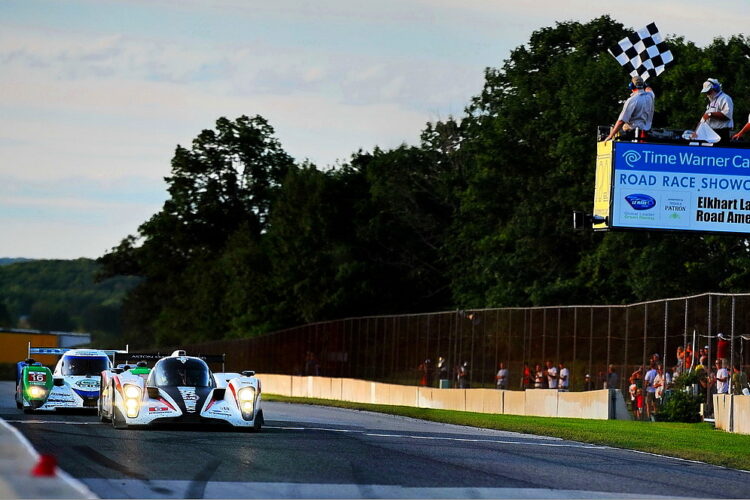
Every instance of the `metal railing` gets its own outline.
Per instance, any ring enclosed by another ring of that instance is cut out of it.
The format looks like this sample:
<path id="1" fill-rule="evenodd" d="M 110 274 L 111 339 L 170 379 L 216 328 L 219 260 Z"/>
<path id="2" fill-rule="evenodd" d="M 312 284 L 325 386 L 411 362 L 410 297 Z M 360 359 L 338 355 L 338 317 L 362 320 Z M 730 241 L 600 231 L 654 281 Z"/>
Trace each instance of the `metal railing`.
<path id="1" fill-rule="evenodd" d="M 509 369 L 510 389 L 520 389 L 524 361 L 532 368 L 549 360 L 554 363 L 565 362 L 570 371 L 570 390 L 582 390 L 585 374 L 590 374 L 596 388 L 602 388 L 610 364 L 618 375 L 617 389 L 627 389 L 629 376 L 637 366 L 648 366 L 652 354 L 657 354 L 667 368 L 677 365 L 677 348 L 691 344 L 697 356 L 698 349 L 707 347 L 709 368 L 716 356 L 716 335 L 721 332 L 729 340 L 730 358 L 744 365 L 749 364 L 743 338 L 750 330 L 750 294 L 705 293 L 700 295 L 651 301 L 632 304 L 483 309 L 407 315 L 351 318 L 308 324 L 247 339 L 220 340 L 185 347 L 205 353 L 227 353 L 227 370 L 253 369 L 259 372 L 356 378 L 393 383 L 417 385 L 422 382 L 424 360 L 430 359 L 434 367 L 439 357 L 446 358 L 453 381 L 455 367 L 468 361 L 468 382 L 471 387 L 493 387 L 500 361 Z"/>

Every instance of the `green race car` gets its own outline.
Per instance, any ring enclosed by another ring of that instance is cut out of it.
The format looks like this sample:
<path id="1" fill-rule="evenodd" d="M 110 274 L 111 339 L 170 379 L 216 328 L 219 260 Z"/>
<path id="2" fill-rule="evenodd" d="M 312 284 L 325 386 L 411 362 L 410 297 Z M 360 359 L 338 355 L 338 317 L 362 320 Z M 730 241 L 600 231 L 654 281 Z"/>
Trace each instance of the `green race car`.
<path id="1" fill-rule="evenodd" d="M 22 409 L 26 412 L 30 412 L 44 405 L 47 401 L 49 395 L 53 387 L 53 378 L 51 370 L 37 362 L 33 358 L 29 358 L 24 361 L 17 363 L 16 382 L 16 405 L 18 409 Z"/>

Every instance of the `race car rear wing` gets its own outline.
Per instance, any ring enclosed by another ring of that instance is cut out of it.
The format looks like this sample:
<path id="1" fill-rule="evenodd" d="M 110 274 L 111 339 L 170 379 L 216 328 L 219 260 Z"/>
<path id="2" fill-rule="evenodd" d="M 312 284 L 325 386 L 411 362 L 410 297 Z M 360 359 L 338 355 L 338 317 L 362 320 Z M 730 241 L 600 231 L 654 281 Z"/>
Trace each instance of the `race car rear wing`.
<path id="1" fill-rule="evenodd" d="M 117 365 L 119 363 L 136 363 L 139 361 L 148 361 L 154 363 L 163 358 L 171 356 L 172 352 L 129 353 L 131 352 L 116 352 L 113 359 L 113 365 Z M 189 354 L 189 356 L 201 359 L 208 363 L 221 363 L 222 368 L 222 372 L 224 371 L 226 354 L 213 355 L 203 354 Z"/>
<path id="2" fill-rule="evenodd" d="M 28 353 L 27 358 L 31 358 L 31 354 L 44 355 L 62 355 L 75 348 L 60 348 L 38 347 L 32 347 L 30 341 L 28 344 Z M 100 351 L 111 357 L 114 365 L 115 356 L 118 354 L 122 354 L 127 353 L 129 349 L 129 345 L 126 345 L 124 350 L 91 349 L 93 350 Z"/>

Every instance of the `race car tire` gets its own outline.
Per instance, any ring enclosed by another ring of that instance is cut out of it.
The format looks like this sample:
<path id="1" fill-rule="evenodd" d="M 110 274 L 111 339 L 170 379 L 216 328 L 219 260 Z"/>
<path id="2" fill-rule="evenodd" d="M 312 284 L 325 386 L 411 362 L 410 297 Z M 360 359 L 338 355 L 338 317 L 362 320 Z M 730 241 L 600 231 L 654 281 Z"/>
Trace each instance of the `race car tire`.
<path id="1" fill-rule="evenodd" d="M 16 400 L 16 405 L 17 409 L 22 409 L 23 407 L 22 403 L 21 403 L 17 401 Z"/>
<path id="2" fill-rule="evenodd" d="M 263 411 L 259 410 L 254 420 L 253 426 L 252 428 L 252 432 L 260 432 L 263 424 L 264 424 Z"/>
<path id="3" fill-rule="evenodd" d="M 32 414 L 34 413 L 34 409 L 32 408 L 24 408 L 23 411 L 24 414 Z"/>
<path id="4" fill-rule="evenodd" d="M 117 407 L 113 407 L 112 416 L 112 422 L 113 428 L 118 429 L 127 429 L 128 427 L 125 422 L 125 418 Z"/>
<path id="5" fill-rule="evenodd" d="M 103 411 L 102 410 L 102 395 L 104 391 L 100 391 L 100 394 L 97 406 L 97 414 L 99 418 L 100 422 L 105 423 L 109 422 L 110 420 L 111 419 L 105 416 Z"/>

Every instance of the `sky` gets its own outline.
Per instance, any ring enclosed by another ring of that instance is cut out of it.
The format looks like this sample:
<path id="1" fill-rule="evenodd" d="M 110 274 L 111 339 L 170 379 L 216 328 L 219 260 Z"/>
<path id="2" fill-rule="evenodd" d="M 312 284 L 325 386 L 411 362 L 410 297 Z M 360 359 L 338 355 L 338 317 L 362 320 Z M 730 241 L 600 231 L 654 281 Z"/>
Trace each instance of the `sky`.
<path id="1" fill-rule="evenodd" d="M 526 43 L 533 31 L 568 19 L 585 22 L 605 14 L 635 30 L 655 21 L 662 33 L 680 35 L 702 47 L 721 35 L 749 34 L 750 4 L 747 0 L 726 0 L 713 6 L 694 0 L 652 0 L 641 8 L 627 2 L 537 0 L 533 2 L 497 0 L 183 0 L 0 0 L 0 257 L 68 259 L 103 255 L 160 209 L 167 197 L 165 180 L 176 145 L 187 146 L 204 129 L 213 127 L 217 118 L 261 115 L 269 121 L 284 149 L 298 161 L 309 160 L 324 170 L 346 161 L 355 151 L 417 143 L 425 123 L 461 116 L 471 97 L 481 92 L 485 67 L 500 67 L 512 49 Z"/>

